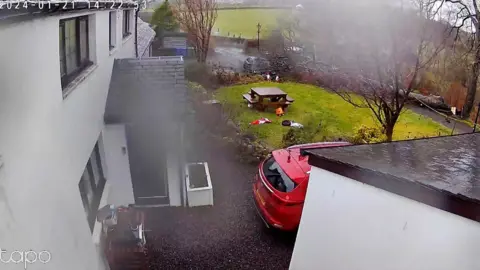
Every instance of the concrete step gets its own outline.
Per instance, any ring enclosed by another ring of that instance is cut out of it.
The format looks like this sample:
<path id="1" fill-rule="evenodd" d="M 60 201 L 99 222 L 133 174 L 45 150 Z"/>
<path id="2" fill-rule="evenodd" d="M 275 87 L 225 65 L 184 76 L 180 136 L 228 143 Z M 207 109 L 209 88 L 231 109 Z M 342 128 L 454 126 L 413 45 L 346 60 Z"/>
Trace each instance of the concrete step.
<path id="1" fill-rule="evenodd" d="M 152 196 L 150 197 L 136 197 L 135 199 L 136 205 L 141 206 L 150 206 L 165 205 L 169 205 L 169 198 L 167 197 L 156 196 Z"/>

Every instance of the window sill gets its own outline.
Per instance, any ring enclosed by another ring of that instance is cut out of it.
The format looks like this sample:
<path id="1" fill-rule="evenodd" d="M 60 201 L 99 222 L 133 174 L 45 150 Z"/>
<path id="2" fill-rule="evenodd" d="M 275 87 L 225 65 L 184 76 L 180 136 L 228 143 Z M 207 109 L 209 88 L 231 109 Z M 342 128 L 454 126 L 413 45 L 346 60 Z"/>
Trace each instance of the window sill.
<path id="1" fill-rule="evenodd" d="M 63 99 L 66 99 L 75 89 L 75 88 L 85 80 L 98 66 L 96 64 L 92 64 L 84 70 L 71 82 L 64 88 L 63 89 Z"/>
<path id="2" fill-rule="evenodd" d="M 113 55 L 114 54 L 118 51 L 118 47 L 114 47 L 110 49 L 109 54 L 109 55 Z"/>
<path id="3" fill-rule="evenodd" d="M 131 39 L 133 36 L 131 33 L 127 33 L 129 34 L 123 36 L 123 43 L 124 43 Z"/>

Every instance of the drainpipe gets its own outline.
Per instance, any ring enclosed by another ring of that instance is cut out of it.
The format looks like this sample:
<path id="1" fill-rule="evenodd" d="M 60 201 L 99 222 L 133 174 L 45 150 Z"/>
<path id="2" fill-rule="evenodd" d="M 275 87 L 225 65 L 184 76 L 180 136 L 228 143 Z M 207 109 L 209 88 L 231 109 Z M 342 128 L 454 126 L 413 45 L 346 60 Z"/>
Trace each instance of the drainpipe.
<path id="1" fill-rule="evenodd" d="M 138 18 L 140 7 L 136 10 L 135 17 L 135 46 L 136 58 L 138 58 L 139 57 L 138 52 Z"/>

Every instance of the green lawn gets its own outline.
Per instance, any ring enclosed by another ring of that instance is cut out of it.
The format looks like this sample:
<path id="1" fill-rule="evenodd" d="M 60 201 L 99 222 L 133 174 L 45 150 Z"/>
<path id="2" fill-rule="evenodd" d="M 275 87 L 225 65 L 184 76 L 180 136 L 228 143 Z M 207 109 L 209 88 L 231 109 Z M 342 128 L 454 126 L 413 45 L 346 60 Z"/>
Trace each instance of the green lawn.
<path id="1" fill-rule="evenodd" d="M 315 141 L 352 137 L 355 128 L 363 124 L 369 126 L 375 126 L 377 122 L 373 118 L 370 109 L 357 108 L 346 102 L 337 95 L 315 86 L 292 83 L 258 83 L 249 85 L 240 85 L 218 89 L 215 97 L 222 102 L 231 105 L 235 120 L 240 123 L 242 129 L 252 133 L 273 147 L 281 147 L 283 134 L 287 132 L 288 128 L 281 126 L 281 121 L 287 119 L 305 124 L 312 121 L 322 124 L 323 130 L 315 136 Z M 295 101 L 293 105 L 289 107 L 284 117 L 279 118 L 272 112 L 260 112 L 250 109 L 242 98 L 242 94 L 247 93 L 253 86 L 277 86 L 290 95 Z M 428 118 L 407 110 L 402 114 L 394 132 L 394 140 L 408 139 L 418 137 L 446 135 L 450 132 L 446 127 Z M 267 124 L 249 127 L 248 123 L 261 117 L 266 117 L 272 120 L 272 124 Z"/>
<path id="2" fill-rule="evenodd" d="M 257 25 L 259 22 L 262 26 L 261 35 L 265 36 L 277 26 L 277 17 L 289 11 L 284 10 L 272 9 L 239 9 L 237 10 L 218 10 L 218 17 L 216 23 L 212 32 L 216 33 L 219 29 L 220 35 L 225 36 L 229 33 L 232 37 L 234 33 L 237 38 L 241 34 L 242 37 L 249 39 L 257 37 Z"/>

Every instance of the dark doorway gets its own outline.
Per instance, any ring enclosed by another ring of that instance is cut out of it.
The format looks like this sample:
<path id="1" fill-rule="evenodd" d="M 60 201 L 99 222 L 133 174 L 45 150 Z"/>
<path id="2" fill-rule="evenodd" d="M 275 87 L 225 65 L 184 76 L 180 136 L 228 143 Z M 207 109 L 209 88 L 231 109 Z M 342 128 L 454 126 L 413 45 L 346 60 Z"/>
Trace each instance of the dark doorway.
<path id="1" fill-rule="evenodd" d="M 168 185 L 165 155 L 166 153 L 164 147 L 160 142 L 162 137 L 159 128 L 154 125 L 140 124 L 128 124 L 126 127 L 126 132 L 129 155 L 131 174 L 136 204 L 143 205 L 154 205 L 169 204 L 168 193 Z"/>

